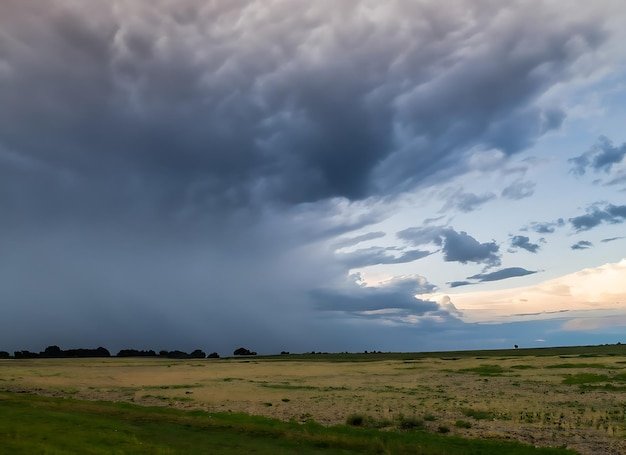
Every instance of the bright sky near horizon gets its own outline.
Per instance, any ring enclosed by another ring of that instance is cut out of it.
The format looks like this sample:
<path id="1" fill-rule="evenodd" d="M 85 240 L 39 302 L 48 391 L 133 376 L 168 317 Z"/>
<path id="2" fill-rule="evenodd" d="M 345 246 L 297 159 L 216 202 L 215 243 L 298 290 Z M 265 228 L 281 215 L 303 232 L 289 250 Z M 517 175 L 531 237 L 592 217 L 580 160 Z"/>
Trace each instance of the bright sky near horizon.
<path id="1" fill-rule="evenodd" d="M 262 1 L 204 2 L 197 0 L 132 1 L 8 0 L 0 4 L 0 348 L 41 350 L 46 346 L 205 350 L 228 352 L 242 344 L 261 353 L 278 351 L 417 350 L 604 343 L 621 341 L 626 320 L 626 14 L 622 1 L 527 1 L 500 2 L 465 0 L 443 6 L 438 1 Z"/>

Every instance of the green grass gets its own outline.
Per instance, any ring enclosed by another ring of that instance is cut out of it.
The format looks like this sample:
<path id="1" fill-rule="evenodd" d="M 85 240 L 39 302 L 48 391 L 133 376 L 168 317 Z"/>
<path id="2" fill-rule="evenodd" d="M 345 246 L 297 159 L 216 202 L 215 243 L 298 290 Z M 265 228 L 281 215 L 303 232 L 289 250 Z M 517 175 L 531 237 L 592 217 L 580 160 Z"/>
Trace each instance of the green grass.
<path id="1" fill-rule="evenodd" d="M 596 374 L 590 373 L 580 373 L 576 374 L 566 375 L 563 381 L 564 384 L 575 385 L 587 384 L 594 383 L 605 382 L 609 382 L 610 380 L 609 376 L 605 375 Z"/>
<path id="2" fill-rule="evenodd" d="M 477 374 L 481 376 L 501 376 L 508 371 L 499 365 L 482 364 L 478 367 L 461 369 L 457 372 L 466 373 L 472 373 Z"/>
<path id="3" fill-rule="evenodd" d="M 421 431 L 398 432 L 343 426 L 327 427 L 311 422 L 303 424 L 241 414 L 188 411 L 157 407 L 144 407 L 126 403 L 94 402 L 20 394 L 0 393 L 0 443 L 3 453 L 20 454 L 42 453 L 55 454 L 125 454 L 194 454 L 198 453 L 225 454 L 255 453 L 260 454 L 315 454 L 319 453 L 342 454 L 356 453 L 487 454 L 567 454 L 572 452 L 564 449 L 550 448 L 540 449 L 514 442 L 494 440 L 472 440 Z"/>
<path id="4" fill-rule="evenodd" d="M 604 369 L 608 368 L 607 366 L 602 364 L 582 363 L 562 363 L 558 364 L 545 365 L 545 368 L 550 369 L 568 369 L 589 368 Z"/>

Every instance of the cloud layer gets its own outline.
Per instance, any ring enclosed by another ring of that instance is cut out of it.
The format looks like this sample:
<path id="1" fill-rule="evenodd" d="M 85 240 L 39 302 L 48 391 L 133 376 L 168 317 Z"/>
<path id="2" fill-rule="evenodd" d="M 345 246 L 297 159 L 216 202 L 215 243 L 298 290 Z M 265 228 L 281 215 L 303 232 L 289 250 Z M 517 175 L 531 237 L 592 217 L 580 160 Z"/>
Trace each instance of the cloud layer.
<path id="1" fill-rule="evenodd" d="M 394 339 L 398 350 L 404 341 L 381 329 L 387 322 L 404 326 L 437 321 L 456 327 L 455 307 L 414 298 L 415 292 L 431 292 L 425 278 L 391 280 L 374 289 L 349 280 L 350 269 L 375 265 L 406 265 L 440 250 L 445 262 L 495 267 L 501 264 L 500 246 L 490 233 L 454 229 L 437 220 L 399 232 L 400 247 L 375 224 L 389 218 L 399 197 L 426 189 L 437 196 L 469 172 L 497 172 L 509 160 L 564 123 L 565 105 L 552 94 L 571 82 L 580 82 L 582 68 L 607 54 L 609 5 L 563 9 L 562 5 L 460 1 L 443 8 L 436 2 L 321 1 L 302 3 L 266 0 L 211 2 L 184 0 L 81 2 L 62 0 L 7 0 L 0 2 L 0 252 L 0 296 L 6 316 L 0 326 L 0 348 L 34 347 L 51 342 L 66 346 L 92 342 L 110 347 L 189 349 L 209 344 L 229 352 L 234 344 L 248 344 L 260 353 L 269 350 L 354 346 L 354 340 Z M 451 191 L 447 209 L 449 217 L 497 204 L 495 192 Z M 579 230 L 623 220 L 622 206 L 598 205 L 569 222 Z M 621 148 L 607 148 L 586 155 L 585 168 L 615 169 Z M 534 182 L 517 179 L 500 193 L 509 203 L 533 196 Z M 551 232 L 563 222 L 537 224 L 532 229 Z M 416 223 L 408 222 L 387 231 L 394 232 Z"/>

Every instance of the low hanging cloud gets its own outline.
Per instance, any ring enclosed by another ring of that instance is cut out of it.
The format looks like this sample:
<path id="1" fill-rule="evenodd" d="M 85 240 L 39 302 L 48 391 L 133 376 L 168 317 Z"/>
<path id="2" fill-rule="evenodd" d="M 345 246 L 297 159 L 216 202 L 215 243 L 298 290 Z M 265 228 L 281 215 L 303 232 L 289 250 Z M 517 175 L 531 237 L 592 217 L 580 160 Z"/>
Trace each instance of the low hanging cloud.
<path id="1" fill-rule="evenodd" d="M 315 302 L 315 306 L 319 311 L 342 313 L 351 317 L 374 319 L 391 322 L 413 324 L 417 323 L 422 319 L 430 320 L 434 319 L 451 319 L 451 311 L 435 302 L 416 298 L 416 294 L 423 294 L 432 291 L 436 288 L 423 277 L 415 275 L 398 277 L 382 283 L 376 286 L 366 286 L 351 279 L 341 287 L 330 289 L 318 289 L 310 292 L 310 297 Z"/>
<path id="2" fill-rule="evenodd" d="M 577 232 L 586 231 L 591 229 L 603 223 L 616 224 L 623 223 L 626 219 L 626 205 L 621 205 L 617 206 L 612 204 L 603 204 L 597 203 L 587 207 L 586 214 L 571 218 L 568 220 Z"/>
<path id="3" fill-rule="evenodd" d="M 536 253 L 540 249 L 540 245 L 530 242 L 530 238 L 526 236 L 516 235 L 511 238 L 511 248 L 520 248 L 532 253 Z"/>
<path id="4" fill-rule="evenodd" d="M 490 267 L 497 266 L 500 264 L 499 247 L 494 241 L 482 243 L 470 235 L 463 231 L 458 232 L 452 228 L 440 226 L 425 226 L 423 227 L 415 227 L 406 229 L 397 233 L 399 238 L 406 241 L 415 246 L 433 244 L 441 247 L 445 262 L 457 262 L 465 264 L 469 262 L 480 263 Z"/>
<path id="5" fill-rule="evenodd" d="M 570 246 L 571 250 L 583 250 L 591 248 L 593 246 L 592 242 L 584 240 L 581 240 Z"/>
<path id="6" fill-rule="evenodd" d="M 595 172 L 603 171 L 608 174 L 613 166 L 623 161 L 626 151 L 626 142 L 619 146 L 614 146 L 612 142 L 607 137 L 601 136 L 596 144 L 588 151 L 576 157 L 570 159 L 569 162 L 573 165 L 571 172 L 577 175 L 584 175 L 589 168 Z"/>
<path id="7" fill-rule="evenodd" d="M 516 180 L 508 186 L 503 189 L 501 196 L 508 199 L 517 200 L 523 199 L 532 196 L 534 193 L 536 184 L 530 181 Z"/>

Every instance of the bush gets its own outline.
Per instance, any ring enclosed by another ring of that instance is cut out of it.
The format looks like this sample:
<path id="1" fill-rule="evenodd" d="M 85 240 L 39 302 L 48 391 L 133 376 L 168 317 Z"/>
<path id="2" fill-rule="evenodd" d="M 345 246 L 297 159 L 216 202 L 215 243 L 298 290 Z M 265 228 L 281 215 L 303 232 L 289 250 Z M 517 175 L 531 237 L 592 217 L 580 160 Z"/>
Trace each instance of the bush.
<path id="1" fill-rule="evenodd" d="M 359 426 L 359 427 L 364 425 L 366 420 L 365 416 L 361 414 L 352 414 L 347 417 L 346 422 L 348 425 L 355 426 Z"/>
<path id="2" fill-rule="evenodd" d="M 401 415 L 398 420 L 398 424 L 399 428 L 404 430 L 419 429 L 424 428 L 424 421 L 414 416 L 412 417 L 406 417 Z"/>
<path id="3" fill-rule="evenodd" d="M 458 428 L 463 428 L 468 429 L 472 427 L 471 423 L 463 420 L 458 420 L 455 422 L 455 426 Z"/>
<path id="4" fill-rule="evenodd" d="M 440 433 L 444 434 L 450 432 L 450 428 L 446 426 L 440 425 L 437 431 Z"/>

